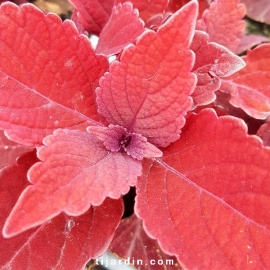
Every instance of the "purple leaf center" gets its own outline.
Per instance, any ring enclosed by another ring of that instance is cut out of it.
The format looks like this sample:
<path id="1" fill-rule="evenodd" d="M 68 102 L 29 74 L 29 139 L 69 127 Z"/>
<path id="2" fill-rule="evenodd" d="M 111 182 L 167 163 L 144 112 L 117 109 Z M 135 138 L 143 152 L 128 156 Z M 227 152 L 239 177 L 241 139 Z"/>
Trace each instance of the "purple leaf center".
<path id="1" fill-rule="evenodd" d="M 158 157 L 162 156 L 162 152 L 156 147 L 148 142 L 147 143 L 147 138 L 139 134 L 127 131 L 127 129 L 121 126 L 117 125 L 112 125 L 112 124 L 107 127 L 88 127 L 87 131 L 92 135 L 94 135 L 98 140 L 102 141 L 107 150 L 114 152 L 125 152 L 132 157 L 136 159 L 141 160 L 145 157 L 151 158 L 154 157 Z"/>

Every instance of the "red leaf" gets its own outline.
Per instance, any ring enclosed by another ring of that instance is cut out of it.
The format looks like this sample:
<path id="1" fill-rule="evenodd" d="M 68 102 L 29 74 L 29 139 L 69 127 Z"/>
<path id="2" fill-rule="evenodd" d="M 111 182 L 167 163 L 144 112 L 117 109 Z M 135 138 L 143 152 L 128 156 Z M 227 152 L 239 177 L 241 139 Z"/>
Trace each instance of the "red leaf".
<path id="1" fill-rule="evenodd" d="M 71 3 L 75 8 L 77 13 L 77 17 L 80 21 L 83 26 L 88 33 L 99 35 L 99 34 L 109 19 L 112 9 L 115 4 L 115 0 L 92 0 L 90 1 L 86 0 L 69 0 Z"/>
<path id="2" fill-rule="evenodd" d="M 189 118 L 182 134 L 181 139 L 167 148 L 162 159 L 145 161 L 143 176 L 138 181 L 137 197 L 135 209 L 136 214 L 144 220 L 145 229 L 151 237 L 157 238 L 164 251 L 177 256 L 185 269 L 224 269 L 270 269 L 270 216 L 269 212 L 270 194 L 269 167 L 270 149 L 262 146 L 261 140 L 254 136 L 248 136 L 244 121 L 228 116 L 217 118 L 211 108 Z"/>
<path id="3" fill-rule="evenodd" d="M 39 269 L 52 269 L 56 270 L 69 269 L 82 269 L 89 260 L 102 254 L 107 248 L 121 217 L 123 208 L 121 200 L 115 201 L 108 198 L 101 206 L 92 208 L 82 216 L 78 217 L 70 217 L 63 214 L 41 226 L 19 235 L 10 239 L 6 239 L 0 237 L 0 266 L 1 270 L 16 269 L 34 270 Z M 2 229 L 4 222 L 20 194 L 23 189 L 28 185 L 26 174 L 30 166 L 37 161 L 36 154 L 33 152 L 25 155 L 19 159 L 17 164 L 4 169 L 0 175 L 1 181 L 0 203 L 1 209 L 0 228 Z"/>
<path id="4" fill-rule="evenodd" d="M 264 44 L 259 46 L 253 50 L 248 52 L 247 56 L 243 58 L 246 63 L 246 67 L 239 72 L 222 81 L 221 91 L 231 94 L 231 98 L 230 103 L 236 107 L 240 107 L 242 109 L 248 114 L 255 118 L 259 119 L 263 119 L 270 115 L 270 44 Z"/>
<path id="5" fill-rule="evenodd" d="M 191 101 L 190 96 L 196 83 L 195 75 L 190 72 L 193 66 L 194 60 L 194 55 L 188 50 L 194 33 L 194 28 L 197 12 L 197 1 L 192 1 L 178 12 L 173 15 L 169 20 L 158 29 L 157 33 L 150 30 L 141 35 L 136 44 L 124 49 L 120 58 L 120 62 L 116 61 L 111 64 L 110 69 L 110 73 L 106 73 L 104 77 L 100 80 L 100 88 L 97 88 L 97 102 L 99 112 L 106 118 L 109 123 L 123 126 L 130 132 L 139 133 L 148 138 L 149 142 L 159 146 L 165 146 L 179 138 L 179 133 L 185 122 L 185 112 L 191 108 Z"/>
<path id="6" fill-rule="evenodd" d="M 174 13 L 175 12 L 190 1 L 191 0 L 170 0 L 169 3 L 168 10 Z M 199 18 L 201 17 L 205 9 L 207 9 L 209 7 L 211 0 L 198 0 L 199 6 Z"/>
<path id="7" fill-rule="evenodd" d="M 117 254 L 117 256 L 129 261 L 137 268 L 141 270 L 150 270 L 154 268 L 156 270 L 182 270 L 181 266 L 177 263 L 176 258 L 168 255 L 163 252 L 160 248 L 156 240 L 149 237 L 145 232 L 142 225 L 142 221 L 134 215 L 129 218 L 122 220 L 119 226 L 116 231 L 114 238 L 109 248 L 112 252 Z M 98 261 L 100 265 L 102 261 Z"/>
<path id="8" fill-rule="evenodd" d="M 107 55 L 107 56 L 119 53 L 123 49 L 128 45 L 132 43 L 143 31 L 144 27 L 144 23 L 138 18 L 138 11 L 132 7 L 132 3 L 124 3 L 123 5 L 119 4 L 113 8 L 111 16 L 109 20 L 103 29 L 100 35 L 99 41 L 96 49 L 96 53 Z M 124 26 L 122 25 L 124 21 Z"/>
<path id="9" fill-rule="evenodd" d="M 23 146 L 13 142 L 7 139 L 3 131 L 0 131 L 0 150 L 1 154 L 0 163 L 0 170 L 4 167 L 11 164 L 15 163 L 17 157 L 26 152 L 32 150 L 32 148 Z"/>
<path id="10" fill-rule="evenodd" d="M 87 117 L 97 118 L 94 89 L 97 85 L 100 77 L 106 70 L 108 66 L 107 60 L 101 56 L 96 56 L 87 37 L 79 35 L 73 24 L 69 20 L 62 23 L 60 18 L 53 14 L 45 15 L 31 4 L 24 5 L 20 8 L 10 3 L 1 5 L 0 14 L 0 59 L 0 93 L 1 97 L 0 104 L 0 127 L 6 130 L 6 134 L 13 140 L 26 145 L 41 144 L 43 138 L 57 128 L 63 127 L 73 129 L 84 129 L 95 122 Z"/>
<path id="11" fill-rule="evenodd" d="M 140 16 L 144 21 L 147 21 L 151 16 L 159 13 L 163 13 L 168 5 L 169 1 L 170 0 L 131 0 L 133 7 L 139 10 Z M 117 3 L 122 3 L 126 2 L 126 0 L 117 0 Z"/>
<path id="12" fill-rule="evenodd" d="M 247 11 L 247 16 L 248 16 L 254 20 L 265 23 L 270 24 L 270 4 L 269 0 L 255 0 L 257 1 L 251 0 L 241 0 L 241 2 L 245 4 Z"/>
<path id="13" fill-rule="evenodd" d="M 53 135 L 48 136 L 44 140 L 45 147 L 38 148 L 38 156 L 41 161 L 33 166 L 28 173 L 29 179 L 33 185 L 26 188 L 20 197 L 7 220 L 4 229 L 4 235 L 10 237 L 47 221 L 62 212 L 75 216 L 81 215 L 87 211 L 91 205 L 99 205 L 104 201 L 105 197 L 110 197 L 115 199 L 128 192 L 130 186 L 134 186 L 137 181 L 137 176 L 141 175 L 141 162 L 130 157 L 122 153 L 111 153 L 106 150 L 102 143 L 97 140 L 86 132 L 67 130 L 56 130 Z"/>
<path id="14" fill-rule="evenodd" d="M 196 55 L 196 60 L 193 68 L 193 72 L 197 75 L 198 80 L 197 85 L 193 94 L 192 94 L 194 101 L 195 105 L 207 105 L 215 100 L 215 96 L 214 92 L 219 89 L 221 82 L 220 78 L 227 77 L 241 69 L 245 66 L 245 62 L 239 57 L 235 55 L 228 50 L 224 47 L 216 43 L 208 42 L 208 35 L 204 32 L 200 31 L 196 31 L 195 35 L 192 42 L 190 49 L 194 51 Z"/>
<path id="15" fill-rule="evenodd" d="M 210 38 L 210 41 L 218 43 L 234 51 L 238 45 L 245 29 L 245 23 L 242 19 L 245 15 L 245 7 L 243 4 L 239 4 L 239 0 L 216 0 L 211 3 L 209 9 L 205 10 L 202 16 L 202 19 L 197 22 L 197 29 L 202 30 L 208 33 Z"/>

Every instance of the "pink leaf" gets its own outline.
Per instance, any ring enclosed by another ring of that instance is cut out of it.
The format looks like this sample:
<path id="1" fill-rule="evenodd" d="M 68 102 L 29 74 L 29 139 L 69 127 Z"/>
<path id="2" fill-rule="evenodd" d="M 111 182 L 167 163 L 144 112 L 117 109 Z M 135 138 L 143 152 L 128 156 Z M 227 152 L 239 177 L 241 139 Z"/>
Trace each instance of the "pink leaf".
<path id="1" fill-rule="evenodd" d="M 112 9 L 115 4 L 115 0 L 90 0 L 92 1 L 84 0 L 69 0 L 76 10 L 77 14 L 77 18 L 81 23 L 85 30 L 90 33 L 93 34 L 99 35 L 99 34 L 109 19 Z"/>
<path id="2" fill-rule="evenodd" d="M 88 33 L 84 28 L 80 19 L 79 18 L 79 13 L 76 9 L 74 10 L 73 11 L 73 12 L 71 16 L 71 20 L 75 23 L 77 29 L 80 34 L 84 34 L 88 36 Z"/>
<path id="3" fill-rule="evenodd" d="M 96 56 L 87 37 L 79 35 L 73 24 L 69 20 L 62 23 L 60 18 L 53 14 L 45 15 L 35 7 L 29 4 L 24 5 L 20 8 L 10 3 L 6 3 L 1 6 L 0 13 L 0 91 L 1 98 L 0 103 L 0 128 L 5 129 L 10 139 L 26 145 L 41 144 L 43 138 L 54 130 L 61 127 L 84 130 L 88 126 L 94 124 L 94 121 L 88 118 L 99 119 L 96 112 L 95 95 L 93 90 L 97 86 L 99 78 L 106 70 L 108 66 L 107 60 L 101 56 Z"/>
<path id="4" fill-rule="evenodd" d="M 227 77 L 241 69 L 245 66 L 245 62 L 239 57 L 235 55 L 228 50 L 224 47 L 216 43 L 208 42 L 208 35 L 204 32 L 200 31 L 196 31 L 195 35 L 190 48 L 195 52 L 196 56 L 196 60 L 194 66 L 193 71 L 197 76 L 198 80 L 197 85 L 193 94 L 192 94 L 194 101 L 195 105 L 205 105 L 210 103 L 215 100 L 215 96 L 214 92 L 219 89 L 221 82 L 220 78 Z"/>
<path id="5" fill-rule="evenodd" d="M 239 4 L 239 0 L 216 0 L 211 3 L 209 9 L 205 10 L 202 16 L 202 19 L 197 22 L 197 29 L 202 30 L 208 33 L 210 38 L 210 41 L 218 43 L 224 46 L 233 51 L 235 50 L 239 43 L 242 35 L 245 29 L 245 24 L 242 19 L 245 15 L 245 7 L 243 4 Z"/>
<path id="6" fill-rule="evenodd" d="M 10 237 L 49 220 L 62 212 L 75 216 L 83 214 L 89 209 L 90 205 L 99 205 L 104 201 L 105 197 L 110 197 L 116 199 L 128 192 L 130 186 L 134 186 L 137 182 L 137 178 L 141 173 L 141 162 L 130 157 L 122 153 L 111 153 L 106 150 L 102 143 L 97 140 L 86 132 L 59 129 L 55 131 L 53 135 L 46 137 L 43 142 L 45 146 L 38 149 L 38 156 L 41 161 L 33 166 L 28 173 L 28 176 L 32 185 L 26 188 L 23 192 L 8 218 L 4 228 L 4 235 Z"/>
<path id="7" fill-rule="evenodd" d="M 133 7 L 139 10 L 140 16 L 144 21 L 147 21 L 151 16 L 159 13 L 163 13 L 168 5 L 169 1 L 170 0 L 131 0 Z M 117 0 L 117 3 L 122 3 L 126 2 L 126 0 Z"/>
<path id="8" fill-rule="evenodd" d="M 270 154 L 270 149 L 263 147 L 260 139 L 256 136 L 248 136 L 246 126 L 242 120 L 229 116 L 217 117 L 211 108 L 189 118 L 188 119 L 180 140 L 168 147 L 164 152 L 163 159 L 145 160 L 143 175 L 138 181 L 137 197 L 135 209 L 136 214 L 144 220 L 144 227 L 151 237 L 157 238 L 164 251 L 177 256 L 180 263 L 185 269 L 209 269 L 213 270 L 254 269 L 270 269 L 270 216 L 269 212 L 270 196 L 269 166 Z"/>
<path id="9" fill-rule="evenodd" d="M 230 94 L 232 98 L 231 97 L 230 103 L 236 107 L 240 107 L 242 109 L 248 114 L 255 118 L 259 119 L 263 119 L 270 115 L 270 44 L 264 44 L 259 46 L 253 50 L 248 52 L 247 56 L 243 58 L 246 63 L 246 67 L 242 70 L 226 79 L 223 79 L 221 89 L 219 90 Z"/>
<path id="10" fill-rule="evenodd" d="M 0 170 L 4 167 L 11 164 L 15 163 L 17 157 L 24 153 L 32 150 L 32 148 L 17 144 L 7 139 L 7 137 L 5 136 L 3 131 L 0 131 L 0 149 L 1 153 L 0 164 Z"/>
<path id="11" fill-rule="evenodd" d="M 247 16 L 248 16 L 254 20 L 265 23 L 270 24 L 270 4 L 269 0 L 255 0 L 257 1 L 251 0 L 241 0 L 242 3 L 245 4 L 247 11 Z"/>
<path id="12" fill-rule="evenodd" d="M 159 146 L 165 146 L 179 138 L 179 133 L 185 122 L 185 112 L 190 109 L 192 103 L 190 97 L 196 83 L 195 75 L 190 72 L 193 66 L 194 60 L 194 55 L 188 50 L 194 33 L 194 29 L 197 12 L 197 1 L 192 1 L 176 13 L 160 27 L 156 33 L 150 30 L 143 33 L 137 41 L 136 45 L 132 45 L 123 51 L 120 58 L 120 62 L 116 61 L 111 64 L 110 69 L 110 73 L 106 73 L 104 77 L 100 80 L 100 88 L 97 88 L 97 102 L 99 112 L 106 118 L 109 123 L 123 126 L 130 132 L 139 133 L 148 138 L 149 142 Z"/>
<path id="13" fill-rule="evenodd" d="M 165 270 L 182 270 L 181 266 L 177 262 L 175 257 L 165 254 L 160 248 L 156 240 L 149 237 L 145 232 L 142 225 L 142 221 L 134 215 L 130 217 L 122 220 L 119 226 L 116 231 L 114 238 L 109 248 L 112 252 L 118 254 L 116 255 L 122 258 L 122 259 L 130 261 L 135 267 L 141 270 Z M 98 262 L 101 264 L 101 261 Z"/>
<path id="14" fill-rule="evenodd" d="M 120 126 L 114 125 L 109 125 L 109 127 L 90 127 L 86 129 L 90 134 L 95 136 L 98 140 L 102 141 L 107 150 L 114 152 L 125 151 L 129 155 L 135 159 L 142 160 L 143 158 L 147 158 L 162 157 L 162 152 L 158 148 L 148 142 L 146 138 L 139 134 L 134 133 L 130 133 L 124 128 Z"/>
<path id="15" fill-rule="evenodd" d="M 39 269 L 52 269 L 56 270 L 69 269 L 82 269 L 89 260 L 102 254 L 107 248 L 121 217 L 123 209 L 121 200 L 115 200 L 107 199 L 101 206 L 92 208 L 82 216 L 78 217 L 70 217 L 63 214 L 39 227 L 9 239 L 0 238 L 0 266 L 1 270 L 16 269 L 34 270 Z M 1 172 L 0 177 L 1 193 L 0 191 L 1 211 L 0 226 L 2 231 L 4 222 L 23 189 L 28 185 L 26 174 L 30 166 L 37 161 L 36 154 L 33 152 L 25 155 L 18 160 L 18 164 L 8 167 Z"/>
<path id="16" fill-rule="evenodd" d="M 239 54 L 243 53 L 249 49 L 262 43 L 263 42 L 270 42 L 270 39 L 264 36 L 260 35 L 255 35 L 252 34 L 248 35 L 243 35 L 238 46 L 235 50 L 236 55 L 237 54 Z"/>
<path id="17" fill-rule="evenodd" d="M 107 55 L 107 56 L 119 53 L 123 49 L 128 45 L 132 43 L 143 31 L 143 23 L 138 17 L 138 11 L 132 7 L 131 3 L 124 3 L 123 5 L 119 4 L 113 8 L 111 16 L 109 20 L 103 29 L 100 35 L 99 41 L 96 49 L 96 53 L 101 54 Z"/>
<path id="18" fill-rule="evenodd" d="M 259 129 L 257 133 L 257 134 L 263 141 L 264 145 L 269 146 L 270 146 L 270 122 L 266 122 L 268 123 L 263 124 Z"/>

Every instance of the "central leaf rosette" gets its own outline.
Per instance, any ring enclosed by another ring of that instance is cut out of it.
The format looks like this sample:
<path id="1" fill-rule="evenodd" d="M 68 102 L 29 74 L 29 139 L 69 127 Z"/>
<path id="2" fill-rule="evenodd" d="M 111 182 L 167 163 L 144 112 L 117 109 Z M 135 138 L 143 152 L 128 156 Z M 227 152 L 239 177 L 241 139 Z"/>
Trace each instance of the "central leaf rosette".
<path id="1" fill-rule="evenodd" d="M 117 125 L 112 125 L 112 124 L 107 127 L 88 127 L 87 131 L 91 134 L 95 136 L 98 140 L 102 141 L 107 150 L 114 152 L 125 152 L 132 157 L 139 160 L 145 158 L 162 157 L 162 152 L 157 147 L 147 141 L 147 138 L 137 133 L 127 131 L 127 129 L 121 126 Z"/>

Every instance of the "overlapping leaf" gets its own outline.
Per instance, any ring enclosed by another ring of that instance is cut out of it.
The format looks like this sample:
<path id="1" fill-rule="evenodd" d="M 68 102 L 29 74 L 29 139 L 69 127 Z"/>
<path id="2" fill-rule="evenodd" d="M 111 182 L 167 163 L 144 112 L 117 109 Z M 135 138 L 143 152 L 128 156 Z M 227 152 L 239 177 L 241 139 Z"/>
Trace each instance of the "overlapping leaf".
<path id="1" fill-rule="evenodd" d="M 239 0 L 216 0 L 211 3 L 209 9 L 205 10 L 203 14 L 201 19 L 197 22 L 197 29 L 202 30 L 208 33 L 210 38 L 210 41 L 218 43 L 224 46 L 233 51 L 235 50 L 239 43 L 245 29 L 245 24 L 242 19 L 245 15 L 245 7 L 243 4 L 239 4 Z"/>
<path id="2" fill-rule="evenodd" d="M 89 260 L 91 258 L 99 256 L 107 249 L 116 228 L 120 220 L 123 211 L 121 200 L 115 200 L 107 199 L 100 207 L 93 207 L 86 213 L 79 217 L 70 217 L 63 214 L 39 227 L 9 239 L 0 238 L 0 266 L 1 270 L 16 269 L 34 270 L 38 269 L 42 270 L 49 269 L 59 270 L 66 269 L 82 269 Z M 1 215 L 0 220 L 1 231 L 5 220 L 19 196 L 22 190 L 29 184 L 26 178 L 26 174 L 29 167 L 38 161 L 34 152 L 25 155 L 18 160 L 18 164 L 9 167 L 0 173 L 0 183 L 1 187 L 0 198 Z"/>
<path id="3" fill-rule="evenodd" d="M 134 215 L 126 219 L 123 219 L 120 224 L 115 233 L 114 238 L 109 248 L 109 250 L 121 257 L 124 260 L 129 260 L 136 267 L 141 270 L 153 270 L 151 269 L 160 270 L 182 270 L 181 266 L 177 262 L 176 258 L 168 255 L 163 252 L 160 248 L 156 240 L 149 237 L 145 232 L 142 225 L 142 221 Z"/>
<path id="4" fill-rule="evenodd" d="M 159 13 L 163 13 L 168 5 L 169 1 L 167 0 L 150 0 L 152 1 L 144 0 L 133 0 L 131 1 L 134 7 L 135 8 L 139 10 L 140 16 L 144 21 L 147 21 L 151 16 Z M 117 0 L 117 3 L 122 3 L 127 2 L 126 0 Z"/>
<path id="5" fill-rule="evenodd" d="M 263 124 L 259 129 L 257 133 L 257 134 L 263 141 L 264 145 L 269 146 L 270 146 L 270 122 L 266 122 L 268 123 Z"/>
<path id="6" fill-rule="evenodd" d="M 0 93 L 1 97 L 0 104 L 0 128 L 4 129 L 11 139 L 23 144 L 41 144 L 43 138 L 57 128 L 84 129 L 95 122 L 87 117 L 97 118 L 94 89 L 100 77 L 106 70 L 108 66 L 107 61 L 103 56 L 96 56 L 89 42 L 85 36 L 79 35 L 73 24 L 68 21 L 62 23 L 59 17 L 53 14 L 45 15 L 32 5 L 28 4 L 20 8 L 13 4 L 8 3 L 1 5 L 0 14 Z"/>
<path id="7" fill-rule="evenodd" d="M 268 255 L 270 251 L 270 217 L 268 206 L 270 202 L 270 175 L 269 168 L 270 148 L 263 148 L 261 140 L 254 136 L 248 136 L 244 122 L 230 116 L 218 118 L 212 110 L 204 110 L 200 114 L 192 116 L 188 119 L 180 140 L 168 147 L 164 152 L 164 157 L 161 159 L 145 161 L 143 177 L 139 179 L 135 210 L 139 217 L 144 220 L 144 226 L 149 235 L 158 239 L 162 248 L 167 252 L 177 255 L 180 263 L 186 269 L 231 269 L 268 269 L 270 265 L 270 259 Z"/>
<path id="8" fill-rule="evenodd" d="M 87 31 L 91 34 L 95 34 L 99 35 L 99 34 L 109 19 L 113 7 L 115 3 L 115 0 L 90 0 L 92 1 L 84 0 L 69 0 L 76 10 L 74 11 L 78 14 L 76 16 L 86 31 Z"/>
<path id="9" fill-rule="evenodd" d="M 191 0 L 170 0 L 169 3 L 169 5 L 167 9 L 168 11 L 175 12 L 190 1 Z M 211 2 L 211 0 L 198 0 L 199 6 L 199 14 L 198 18 L 201 18 L 202 15 L 205 9 L 206 10 L 208 8 Z"/>
<path id="10" fill-rule="evenodd" d="M 103 54 L 107 55 L 107 56 L 119 53 L 123 49 L 128 45 L 132 43 L 143 31 L 143 23 L 138 17 L 138 11 L 132 7 L 131 3 L 123 3 L 125 4 L 120 4 L 113 8 L 111 15 L 107 23 L 102 30 L 96 50 L 96 53 Z M 122 25 L 124 21 L 124 26 Z"/>
<path id="11" fill-rule="evenodd" d="M 136 185 L 137 178 L 141 173 L 141 162 L 121 153 L 114 153 L 108 152 L 102 143 L 86 132 L 69 130 L 58 130 L 44 139 L 44 146 L 38 149 L 38 156 L 41 161 L 33 166 L 28 173 L 29 179 L 32 184 L 24 190 L 8 218 L 4 228 L 4 236 L 12 236 L 49 220 L 62 212 L 66 213 L 73 216 L 78 216 L 85 213 L 91 205 L 100 205 L 106 197 L 117 198 L 128 192 L 130 186 Z"/>
<path id="12" fill-rule="evenodd" d="M 248 134 L 252 135 L 256 134 L 260 126 L 264 124 L 266 122 L 263 120 L 261 120 L 250 117 L 245 111 L 232 105 L 229 101 L 230 101 L 230 96 L 229 94 L 218 91 L 214 94 L 216 94 L 216 99 L 212 105 L 214 104 L 213 109 L 214 107 L 216 112 L 219 116 L 228 115 L 234 116 L 243 120 L 244 120 L 248 127 Z"/>
<path id="13" fill-rule="evenodd" d="M 165 146 L 179 138 L 179 133 L 185 122 L 185 112 L 190 109 L 192 102 L 190 96 L 194 89 L 196 82 L 195 74 L 190 73 L 194 63 L 194 54 L 188 49 L 194 34 L 194 29 L 197 12 L 197 1 L 192 1 L 176 13 L 164 24 L 158 29 L 157 33 L 149 30 L 141 35 L 136 44 L 129 47 L 124 50 L 121 55 L 120 62 L 116 61 L 111 64 L 110 69 L 110 73 L 106 73 L 104 77 L 100 80 L 100 88 L 97 89 L 97 102 L 99 112 L 106 118 L 109 123 L 123 126 L 130 132 L 136 132 L 148 138 L 149 142 L 161 146 Z"/>
<path id="14" fill-rule="evenodd" d="M 255 46 L 259 45 L 264 42 L 269 42 L 270 40 L 270 39 L 265 36 L 259 35 L 250 34 L 248 35 L 243 35 L 240 41 L 240 42 L 235 50 L 235 53 L 239 55 L 240 54 L 245 52 Z"/>
<path id="15" fill-rule="evenodd" d="M 221 82 L 221 77 L 227 77 L 241 69 L 245 66 L 245 62 L 239 57 L 235 55 L 228 50 L 224 47 L 216 43 L 208 42 L 208 35 L 204 32 L 200 31 L 196 31 L 195 35 L 190 48 L 195 52 L 196 56 L 196 60 L 193 68 L 193 72 L 197 75 L 198 81 L 194 92 L 192 95 L 194 101 L 194 105 L 205 105 L 210 103 L 215 100 L 215 96 L 214 92 L 220 88 Z"/>
<path id="16" fill-rule="evenodd" d="M 248 52 L 247 56 L 244 59 L 246 63 L 246 67 L 242 70 L 226 79 L 223 79 L 221 88 L 220 90 L 227 93 L 231 94 L 231 104 L 242 109 L 254 118 L 263 119 L 270 115 L 270 44 L 264 44 L 259 46 L 253 50 Z"/>
<path id="17" fill-rule="evenodd" d="M 270 24 L 270 2 L 267 0 L 255 0 L 257 1 L 249 0 L 241 0 L 241 2 L 245 4 L 247 11 L 247 16 L 248 16 L 254 20 L 265 23 Z"/>
<path id="18" fill-rule="evenodd" d="M 15 163 L 17 157 L 18 157 L 22 154 L 31 150 L 32 148 L 21 145 L 18 144 L 7 139 L 3 131 L 0 131 L 0 149 L 1 153 L 0 164 L 0 170 L 4 167 L 11 164 Z"/>
<path id="19" fill-rule="evenodd" d="M 74 9 L 72 14 L 71 16 L 71 20 L 74 22 L 79 33 L 82 34 L 88 35 L 88 33 L 84 28 L 80 19 L 79 18 L 79 12 L 75 9 Z"/>

